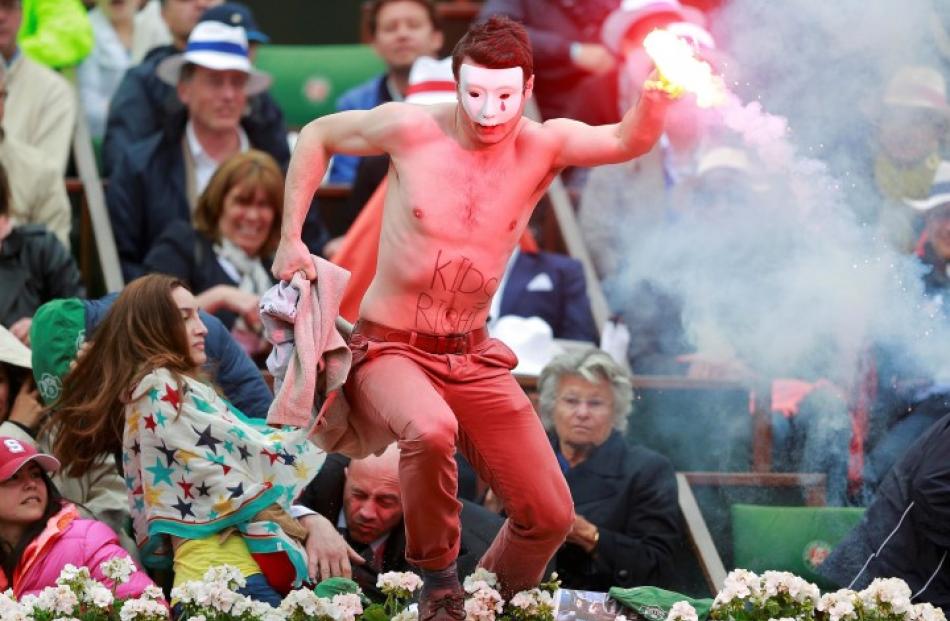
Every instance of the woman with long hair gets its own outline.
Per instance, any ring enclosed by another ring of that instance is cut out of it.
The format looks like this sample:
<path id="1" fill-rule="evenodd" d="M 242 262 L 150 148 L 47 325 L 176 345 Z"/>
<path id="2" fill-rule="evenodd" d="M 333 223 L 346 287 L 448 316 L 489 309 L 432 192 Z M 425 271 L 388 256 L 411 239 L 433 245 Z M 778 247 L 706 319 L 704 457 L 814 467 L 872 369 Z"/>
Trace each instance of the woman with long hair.
<path id="1" fill-rule="evenodd" d="M 199 318 L 197 300 L 179 280 L 163 275 L 147 275 L 127 285 L 93 336 L 89 349 L 65 378 L 53 421 L 53 449 L 68 475 L 77 476 L 112 455 L 122 466 L 130 497 L 134 534 L 145 565 L 157 568 L 174 566 L 176 584 L 200 578 L 212 565 L 228 564 L 238 567 L 248 581 L 247 595 L 276 604 L 282 592 L 308 578 L 307 558 L 301 544 L 310 531 L 290 515 L 292 501 L 321 465 L 323 454 L 307 440 L 307 430 L 278 430 L 244 416 L 220 396 L 204 377 L 206 328 Z M 267 567 L 266 579 L 260 565 Z"/>
<path id="2" fill-rule="evenodd" d="M 128 558 L 128 553 L 119 545 L 115 532 L 100 521 L 81 519 L 75 506 L 62 498 L 47 474 L 58 470 L 60 464 L 54 457 L 38 452 L 29 442 L 6 436 L 0 436 L 0 592 L 11 588 L 17 598 L 36 593 L 55 584 L 60 573 L 67 564 L 88 568 L 93 578 L 109 586 L 113 586 L 100 569 L 102 563 L 115 557 Z M 117 588 L 118 597 L 136 597 L 154 583 L 137 568 L 128 581 Z"/>

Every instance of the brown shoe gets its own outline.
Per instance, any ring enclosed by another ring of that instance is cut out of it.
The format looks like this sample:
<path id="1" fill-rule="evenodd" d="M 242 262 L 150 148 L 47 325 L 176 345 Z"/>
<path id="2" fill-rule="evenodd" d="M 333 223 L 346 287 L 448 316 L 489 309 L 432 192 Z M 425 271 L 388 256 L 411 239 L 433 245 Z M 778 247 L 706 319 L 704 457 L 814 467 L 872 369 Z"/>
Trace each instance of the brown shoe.
<path id="1" fill-rule="evenodd" d="M 424 591 L 420 596 L 419 605 L 419 621 L 464 621 L 466 615 L 464 607 L 465 593 L 459 588 L 447 591 L 436 591 L 430 594 Z"/>

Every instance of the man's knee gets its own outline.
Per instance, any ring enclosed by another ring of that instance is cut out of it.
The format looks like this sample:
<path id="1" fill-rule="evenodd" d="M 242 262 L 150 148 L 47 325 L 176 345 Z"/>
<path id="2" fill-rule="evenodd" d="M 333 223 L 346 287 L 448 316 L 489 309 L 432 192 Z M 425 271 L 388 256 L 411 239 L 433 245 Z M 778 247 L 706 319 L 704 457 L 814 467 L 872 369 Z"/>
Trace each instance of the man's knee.
<path id="1" fill-rule="evenodd" d="M 539 522 L 536 526 L 539 536 L 546 539 L 562 541 L 572 529 L 575 518 L 573 504 L 569 496 L 565 498 L 555 498 L 544 504 L 538 513 L 540 517 Z"/>
<path id="2" fill-rule="evenodd" d="M 431 455 L 454 455 L 458 430 L 457 421 L 451 416 L 443 416 L 413 421 L 400 441 L 399 446 L 404 455 L 407 451 Z"/>

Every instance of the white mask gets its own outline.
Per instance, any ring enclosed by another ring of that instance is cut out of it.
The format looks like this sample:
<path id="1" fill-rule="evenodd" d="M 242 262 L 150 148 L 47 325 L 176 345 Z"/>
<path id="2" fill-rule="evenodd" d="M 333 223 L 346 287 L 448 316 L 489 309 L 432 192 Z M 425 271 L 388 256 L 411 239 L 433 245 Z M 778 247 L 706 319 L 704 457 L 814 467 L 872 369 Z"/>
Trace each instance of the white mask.
<path id="1" fill-rule="evenodd" d="M 523 98 L 524 88 L 523 70 L 519 67 L 500 69 L 492 69 L 464 64 L 460 67 L 459 81 L 460 87 L 460 100 L 467 114 L 474 122 L 487 126 L 492 126 L 504 124 L 519 115 Z"/>

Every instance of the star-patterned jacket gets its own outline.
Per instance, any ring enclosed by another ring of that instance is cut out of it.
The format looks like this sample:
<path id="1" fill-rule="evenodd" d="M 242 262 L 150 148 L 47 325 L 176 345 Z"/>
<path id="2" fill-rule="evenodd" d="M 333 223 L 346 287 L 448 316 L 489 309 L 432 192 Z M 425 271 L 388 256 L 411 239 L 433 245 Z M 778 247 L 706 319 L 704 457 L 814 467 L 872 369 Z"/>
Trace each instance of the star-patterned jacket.
<path id="1" fill-rule="evenodd" d="M 287 511 L 301 489 L 315 476 L 326 455 L 307 439 L 307 430 L 287 428 L 279 430 L 243 415 L 205 383 L 160 368 L 146 375 L 132 392 L 131 399 L 126 408 L 122 458 L 136 541 L 144 564 L 155 568 L 171 566 L 169 535 L 191 540 L 206 537 L 230 527 L 238 528 L 254 555 L 284 551 L 296 570 L 298 583 L 307 577 L 305 553 L 300 545 L 284 533 L 275 522 L 254 520 L 260 511 L 275 504 Z"/>

